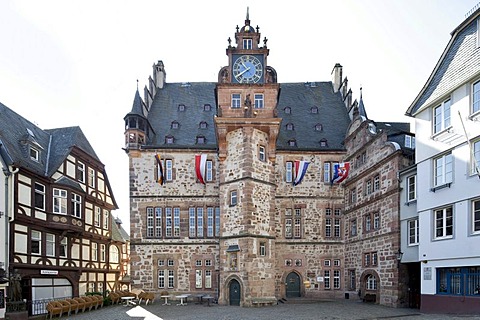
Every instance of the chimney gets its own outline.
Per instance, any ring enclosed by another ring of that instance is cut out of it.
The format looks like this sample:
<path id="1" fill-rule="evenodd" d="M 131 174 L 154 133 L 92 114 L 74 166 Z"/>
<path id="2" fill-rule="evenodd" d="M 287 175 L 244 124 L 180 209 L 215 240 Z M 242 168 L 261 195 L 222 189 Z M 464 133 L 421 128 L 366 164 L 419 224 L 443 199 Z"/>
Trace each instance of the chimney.
<path id="1" fill-rule="evenodd" d="M 343 67 L 338 63 L 337 62 L 333 69 L 331 75 L 332 75 L 332 79 L 333 87 L 334 92 L 338 92 L 339 88 L 341 87 L 342 81 L 342 69 Z"/>
<path id="2" fill-rule="evenodd" d="M 153 67 L 153 77 L 157 88 L 162 89 L 164 86 L 166 79 L 166 74 L 163 62 L 160 59 Z"/>

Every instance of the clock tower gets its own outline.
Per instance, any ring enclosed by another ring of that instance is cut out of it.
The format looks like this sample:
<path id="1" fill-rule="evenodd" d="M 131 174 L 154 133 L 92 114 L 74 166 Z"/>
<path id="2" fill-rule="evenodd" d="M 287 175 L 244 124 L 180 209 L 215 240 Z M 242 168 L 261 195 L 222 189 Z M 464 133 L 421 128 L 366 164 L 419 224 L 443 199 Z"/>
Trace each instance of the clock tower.
<path id="1" fill-rule="evenodd" d="M 279 87 L 275 70 L 266 64 L 269 51 L 266 38 L 260 39 L 259 27 L 251 27 L 248 10 L 244 26 L 236 28 L 234 45 L 229 37 L 226 53 L 228 57 L 228 65 L 220 70 L 216 87 L 216 95 L 218 110 L 215 125 L 218 147 L 220 178 L 219 188 L 221 217 L 220 228 L 220 256 L 219 281 L 220 291 L 219 302 L 225 304 L 250 306 L 259 303 L 276 303 L 275 250 L 275 202 L 276 186 L 275 173 L 276 143 L 281 121 L 276 112 L 279 92 Z"/>

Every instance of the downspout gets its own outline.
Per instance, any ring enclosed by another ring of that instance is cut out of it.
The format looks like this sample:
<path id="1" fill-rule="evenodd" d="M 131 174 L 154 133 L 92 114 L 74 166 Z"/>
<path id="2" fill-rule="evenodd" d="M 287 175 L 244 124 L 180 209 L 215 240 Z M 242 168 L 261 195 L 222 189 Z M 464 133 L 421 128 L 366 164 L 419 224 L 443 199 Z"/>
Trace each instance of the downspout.
<path id="1" fill-rule="evenodd" d="M 19 170 L 19 168 L 12 170 L 14 168 L 12 166 L 8 166 L 4 171 L 6 177 L 5 182 L 5 211 L 6 209 L 5 216 L 5 271 L 9 274 L 9 235 L 10 237 L 9 230 L 9 226 L 10 222 L 14 220 L 14 210 L 13 206 L 14 200 L 13 190 L 14 186 L 14 176 Z M 9 198 L 9 185 L 12 186 L 10 194 L 11 198 Z M 10 202 L 12 207 L 10 215 Z M 8 200 L 11 199 L 11 201 Z"/>

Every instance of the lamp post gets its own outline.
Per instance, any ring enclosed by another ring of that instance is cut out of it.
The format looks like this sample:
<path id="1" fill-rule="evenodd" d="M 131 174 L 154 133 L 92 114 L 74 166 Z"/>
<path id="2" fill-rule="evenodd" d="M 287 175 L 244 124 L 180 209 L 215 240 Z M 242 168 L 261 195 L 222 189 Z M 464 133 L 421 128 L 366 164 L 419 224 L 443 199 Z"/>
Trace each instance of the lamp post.
<path id="1" fill-rule="evenodd" d="M 399 248 L 396 254 L 397 263 L 398 269 L 400 266 L 400 264 L 404 253 L 399 249 L 401 248 Z"/>

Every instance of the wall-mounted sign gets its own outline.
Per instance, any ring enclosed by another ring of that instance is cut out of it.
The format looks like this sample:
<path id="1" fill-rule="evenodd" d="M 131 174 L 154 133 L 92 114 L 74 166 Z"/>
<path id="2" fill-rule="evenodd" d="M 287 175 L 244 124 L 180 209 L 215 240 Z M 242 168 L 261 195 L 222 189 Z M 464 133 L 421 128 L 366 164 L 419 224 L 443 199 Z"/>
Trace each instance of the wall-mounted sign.
<path id="1" fill-rule="evenodd" d="M 323 282 L 324 280 L 325 279 L 321 276 L 318 276 L 317 278 L 317 282 Z"/>
<path id="2" fill-rule="evenodd" d="M 40 270 L 40 274 L 43 275 L 58 275 L 59 271 L 58 273 L 58 270 Z"/>
<path id="3" fill-rule="evenodd" d="M 424 267 L 424 280 L 432 280 L 432 267 Z"/>

